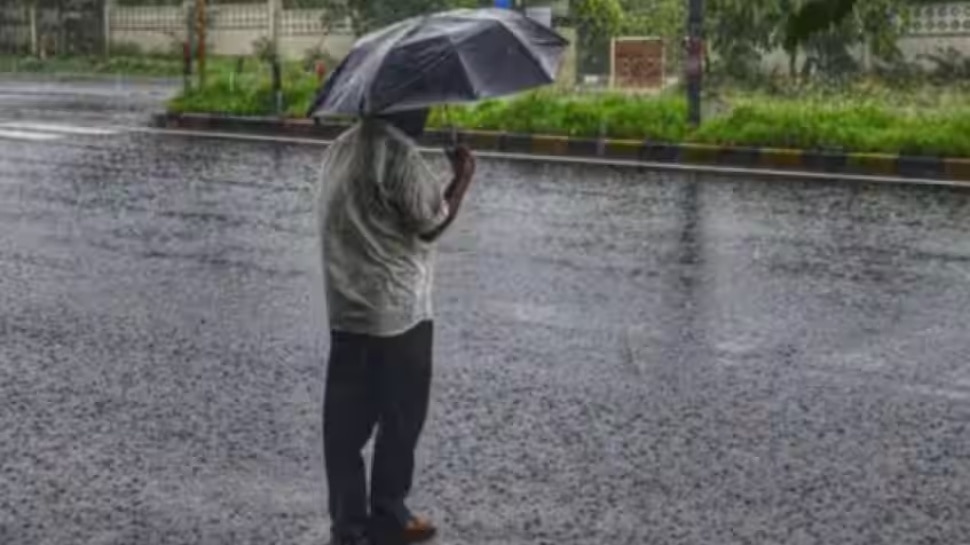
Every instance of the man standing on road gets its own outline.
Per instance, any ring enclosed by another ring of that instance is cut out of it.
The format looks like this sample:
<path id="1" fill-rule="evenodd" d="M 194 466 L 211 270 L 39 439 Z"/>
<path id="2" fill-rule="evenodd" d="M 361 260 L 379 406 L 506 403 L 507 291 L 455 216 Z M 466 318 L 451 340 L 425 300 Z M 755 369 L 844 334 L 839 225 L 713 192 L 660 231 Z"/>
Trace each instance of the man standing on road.
<path id="1" fill-rule="evenodd" d="M 415 543 L 430 540 L 437 530 L 430 522 L 412 513 L 404 503 L 412 485 L 415 449 L 426 418 L 432 369 L 432 285 L 435 242 L 455 219 L 475 172 L 475 160 L 467 148 L 460 147 L 450 156 L 453 173 L 451 181 L 436 175 L 422 158 L 415 142 L 423 133 L 429 112 L 420 110 L 365 119 L 341 136 L 324 154 L 319 204 L 320 230 L 331 339 L 324 412 L 324 440 L 333 544 L 338 545 L 364 545 L 372 543 Z M 361 451 L 377 427 L 369 499 Z"/>

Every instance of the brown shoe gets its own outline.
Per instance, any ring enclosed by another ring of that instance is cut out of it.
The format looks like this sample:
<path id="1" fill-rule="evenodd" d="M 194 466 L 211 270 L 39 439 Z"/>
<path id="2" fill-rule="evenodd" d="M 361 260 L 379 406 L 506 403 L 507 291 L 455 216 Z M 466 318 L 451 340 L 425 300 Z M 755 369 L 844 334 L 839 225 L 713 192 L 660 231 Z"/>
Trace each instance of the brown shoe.
<path id="1" fill-rule="evenodd" d="M 413 516 L 407 523 L 403 530 L 403 535 L 405 543 L 424 543 L 434 538 L 437 533 L 437 528 L 427 519 L 417 516 Z"/>

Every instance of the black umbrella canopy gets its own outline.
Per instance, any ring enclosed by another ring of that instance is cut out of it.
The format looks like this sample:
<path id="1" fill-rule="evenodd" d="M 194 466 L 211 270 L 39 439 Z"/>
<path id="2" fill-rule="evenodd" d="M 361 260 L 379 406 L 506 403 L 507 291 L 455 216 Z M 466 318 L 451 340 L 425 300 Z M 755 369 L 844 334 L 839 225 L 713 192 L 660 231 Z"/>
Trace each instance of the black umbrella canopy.
<path id="1" fill-rule="evenodd" d="M 347 115 L 367 115 L 424 108 L 440 104 L 467 102 L 508 95 L 554 82 L 568 41 L 551 29 L 517 12 L 500 9 L 456 10 L 408 19 L 362 37 L 325 83 L 308 115 L 342 114 Z"/>

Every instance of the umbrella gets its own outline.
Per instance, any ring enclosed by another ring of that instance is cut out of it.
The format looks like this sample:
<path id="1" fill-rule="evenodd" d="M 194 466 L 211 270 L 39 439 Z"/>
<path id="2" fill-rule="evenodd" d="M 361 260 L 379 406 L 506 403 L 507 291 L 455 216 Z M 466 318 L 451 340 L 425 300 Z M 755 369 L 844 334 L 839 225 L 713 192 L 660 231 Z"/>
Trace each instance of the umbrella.
<path id="1" fill-rule="evenodd" d="M 408 19 L 362 37 L 326 81 L 308 114 L 312 116 L 326 114 L 365 115 L 425 108 L 433 105 L 466 102 L 506 95 L 553 83 L 568 41 L 549 28 L 517 12 L 501 9 L 480 9 L 476 10 L 456 10 Z"/>

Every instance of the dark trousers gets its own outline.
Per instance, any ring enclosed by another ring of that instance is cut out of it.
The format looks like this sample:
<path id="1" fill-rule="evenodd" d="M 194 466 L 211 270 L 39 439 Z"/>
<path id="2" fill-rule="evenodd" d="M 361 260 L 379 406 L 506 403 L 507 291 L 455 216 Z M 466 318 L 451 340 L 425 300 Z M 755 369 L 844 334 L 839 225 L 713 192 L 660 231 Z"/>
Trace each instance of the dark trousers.
<path id="1" fill-rule="evenodd" d="M 433 323 L 427 321 L 400 335 L 393 337 L 378 337 L 333 331 L 324 405 L 324 437 L 330 513 L 334 532 L 340 534 L 366 528 L 373 518 L 403 526 L 411 515 L 404 502 L 411 489 L 414 467 L 414 453 L 427 414 L 432 368 Z M 377 427 L 371 476 L 369 517 L 365 471 L 361 451 Z"/>

